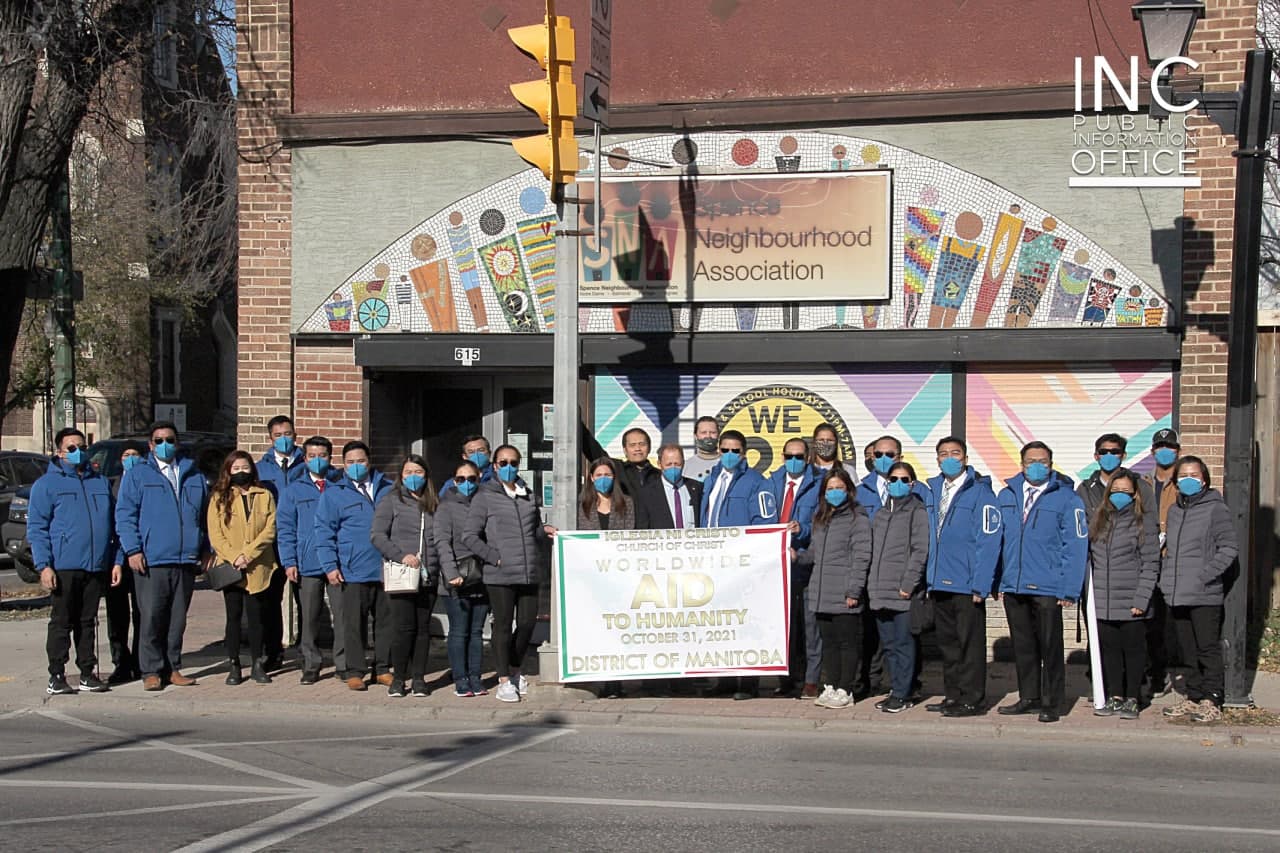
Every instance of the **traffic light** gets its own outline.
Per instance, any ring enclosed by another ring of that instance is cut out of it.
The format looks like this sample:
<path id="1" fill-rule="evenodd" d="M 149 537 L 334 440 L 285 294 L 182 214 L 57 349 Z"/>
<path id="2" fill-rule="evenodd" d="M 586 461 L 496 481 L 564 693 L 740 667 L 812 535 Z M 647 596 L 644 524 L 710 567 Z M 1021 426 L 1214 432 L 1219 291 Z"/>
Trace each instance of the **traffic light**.
<path id="1" fill-rule="evenodd" d="M 534 58 L 546 72 L 545 79 L 511 84 L 510 91 L 521 104 L 536 113 L 549 130 L 545 133 L 513 140 L 512 146 L 524 160 L 539 168 L 553 185 L 573 182 L 578 164 L 578 150 L 574 135 L 574 120 L 577 110 L 577 97 L 572 75 L 572 65 L 575 58 L 574 33 L 569 18 L 554 15 L 554 0 L 547 0 L 547 13 L 543 24 L 511 28 L 507 33 L 517 47 Z"/>

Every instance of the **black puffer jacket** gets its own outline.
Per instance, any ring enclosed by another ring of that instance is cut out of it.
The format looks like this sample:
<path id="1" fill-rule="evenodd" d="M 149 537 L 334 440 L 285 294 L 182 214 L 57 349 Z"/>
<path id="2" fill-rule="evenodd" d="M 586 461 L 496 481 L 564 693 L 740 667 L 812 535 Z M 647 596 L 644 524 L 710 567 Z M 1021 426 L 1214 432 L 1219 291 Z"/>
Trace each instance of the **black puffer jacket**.
<path id="1" fill-rule="evenodd" d="M 1228 509 L 1219 491 L 1209 489 L 1189 498 L 1180 495 L 1168 511 L 1167 522 L 1166 549 L 1159 585 L 1169 606 L 1192 606 L 1221 605 L 1224 600 L 1223 576 L 1237 557 L 1239 548 Z"/>
<path id="2" fill-rule="evenodd" d="M 517 494 L 509 495 L 501 481 L 495 480 L 480 486 L 472 499 L 463 534 L 463 545 L 484 561 L 483 572 L 486 585 L 513 585 L 538 583 L 541 578 L 543 565 L 542 545 L 548 538 L 542 523 L 539 510 L 530 490 L 522 481 L 517 480 Z"/>
<path id="3" fill-rule="evenodd" d="M 910 600 L 899 596 L 899 590 L 913 593 L 922 582 L 929 551 L 930 527 L 928 510 L 918 495 L 911 494 L 902 499 L 890 499 L 888 504 L 879 510 L 872 521 L 872 557 L 867 589 L 871 608 L 903 612 L 910 610 Z"/>
<path id="4" fill-rule="evenodd" d="M 796 565 L 813 568 L 808 588 L 807 606 L 811 612 L 831 614 L 864 612 L 866 605 L 866 584 L 872 545 L 871 525 L 864 508 L 849 500 L 833 513 L 827 524 L 814 525 L 809 548 L 797 554 Z M 846 598 L 856 598 L 859 604 L 852 609 L 847 606 Z"/>
<path id="5" fill-rule="evenodd" d="M 1097 618 L 1106 621 L 1126 621 L 1149 618 L 1151 598 L 1160 573 L 1159 518 L 1158 509 L 1152 504 L 1143 504 L 1151 508 L 1144 512 L 1140 523 L 1133 506 L 1111 513 L 1107 528 L 1099 532 L 1090 531 L 1090 560 Z M 1143 610 L 1143 617 L 1132 616 L 1131 608 Z"/>

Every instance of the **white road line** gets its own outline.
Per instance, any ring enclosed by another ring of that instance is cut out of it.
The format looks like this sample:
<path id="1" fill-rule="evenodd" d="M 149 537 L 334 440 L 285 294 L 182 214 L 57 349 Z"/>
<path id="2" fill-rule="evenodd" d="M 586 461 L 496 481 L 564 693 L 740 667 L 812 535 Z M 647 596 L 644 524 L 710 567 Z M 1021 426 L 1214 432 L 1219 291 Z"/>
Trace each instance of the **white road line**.
<path id="1" fill-rule="evenodd" d="M 28 714 L 31 710 L 27 708 L 22 708 L 16 710 L 0 714 L 0 721 L 7 720 Z"/>
<path id="2" fill-rule="evenodd" d="M 444 759 L 408 767 L 373 779 L 357 783 L 347 788 L 324 793 L 309 801 L 255 822 L 200 841 L 180 849 L 177 853 L 215 853 L 219 851 L 257 851 L 369 809 L 381 802 L 409 792 L 425 783 L 446 777 L 462 769 L 496 759 L 570 733 L 570 728 L 543 731 L 512 744 L 502 745 L 512 735 L 508 735 L 490 748 L 480 747 L 477 757 L 454 768 L 451 761 Z"/>
<path id="3" fill-rule="evenodd" d="M 333 786 L 306 779 L 293 775 L 276 772 L 196 749 L 166 742 L 158 739 L 142 738 L 144 744 L 157 746 L 182 755 L 211 763 L 239 772 L 271 779 L 308 790 L 321 791 L 333 790 Z M 40 715 L 89 731 L 106 736 L 128 739 L 136 739 L 137 735 L 124 731 L 81 720 L 60 712 L 48 710 L 41 710 Z"/>
<path id="4" fill-rule="evenodd" d="M 416 797 L 447 800 L 508 802 L 524 804 L 539 803 L 553 805 L 594 806 L 667 810 L 714 811 L 749 813 L 767 813 L 775 816 L 795 814 L 927 821 L 1027 825 L 1056 825 L 1075 828 L 1116 829 L 1205 834 L 1221 834 L 1280 837 L 1280 829 L 1168 823 L 1029 815 L 990 814 L 874 808 L 831 807 L 778 804 L 725 803 L 537 795 L 524 793 L 502 794 L 422 791 L 401 793 L 400 797 Z"/>
<path id="5" fill-rule="evenodd" d="M 290 800 L 312 796 L 308 791 L 270 796 L 214 801 L 200 801 L 173 805 L 125 809 L 94 813 L 71 813 L 42 817 L 0 820 L 0 827 L 19 825 L 50 823 L 64 823 L 74 820 L 90 820 L 159 813 L 217 807 L 251 805 Z"/>
<path id="6" fill-rule="evenodd" d="M 258 793 L 270 795 L 297 795 L 310 796 L 318 792 L 272 787 L 243 785 L 193 784 L 162 782 L 139 782 L 96 779 L 90 780 L 14 780 L 4 779 L 0 783 L 0 787 L 9 788 L 54 788 L 112 790 L 179 791 L 244 793 Z"/>

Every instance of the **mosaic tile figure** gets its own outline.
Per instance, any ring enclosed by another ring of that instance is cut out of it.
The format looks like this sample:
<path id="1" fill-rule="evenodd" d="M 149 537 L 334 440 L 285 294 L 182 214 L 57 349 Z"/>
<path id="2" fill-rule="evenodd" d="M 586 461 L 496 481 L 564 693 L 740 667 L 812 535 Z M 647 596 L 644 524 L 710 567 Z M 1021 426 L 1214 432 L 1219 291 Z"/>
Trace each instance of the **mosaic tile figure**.
<path id="1" fill-rule="evenodd" d="M 481 263 L 490 280 L 495 295 L 512 332 L 537 332 L 536 308 L 518 252 L 515 236 L 509 236 L 482 247 L 479 251 Z"/>
<path id="2" fill-rule="evenodd" d="M 908 207 L 905 220 L 904 241 L 904 264 L 903 277 L 905 301 L 903 323 L 904 328 L 914 327 L 918 312 L 933 264 L 936 258 L 946 211 L 916 207 Z"/>
<path id="3" fill-rule="evenodd" d="M 984 257 L 985 247 L 977 243 L 951 236 L 943 240 L 928 323 L 930 328 L 952 328 L 965 301 L 974 276 Z"/>
<path id="4" fill-rule="evenodd" d="M 970 327 L 981 328 L 986 326 L 990 314 L 1003 287 L 1008 270 L 1018 249 L 1025 221 L 1012 214 L 1019 211 L 1014 209 L 1013 213 L 1001 213 L 998 218 L 982 281 L 978 293 Z"/>
<path id="5" fill-rule="evenodd" d="M 1081 320 L 1086 324 L 1098 326 L 1103 325 L 1118 295 L 1120 288 L 1106 281 L 1093 278 L 1090 283 L 1086 306 Z"/>
<path id="6" fill-rule="evenodd" d="M 550 330 L 554 328 L 555 264 L 555 216 L 548 216 L 522 221 L 517 224 L 517 233 L 542 317 L 544 328 Z"/>
<path id="7" fill-rule="evenodd" d="M 447 262 L 441 261 L 421 265 L 410 270 L 413 286 L 433 332 L 457 332 L 459 328 L 453 296 L 453 287 Z"/>
<path id="8" fill-rule="evenodd" d="M 1090 269 L 1065 260 L 1060 263 L 1053 298 L 1049 312 L 1050 319 L 1064 321 L 1074 320 L 1078 313 L 1093 273 Z"/>
<path id="9" fill-rule="evenodd" d="M 1015 278 L 1006 312 L 1005 326 L 1011 328 L 1025 328 L 1030 325 L 1050 280 L 1053 269 L 1066 247 L 1066 239 L 1055 235 L 1047 228 L 1044 232 L 1028 228 L 1023 231 L 1023 245 L 1019 256 Z"/>
<path id="10" fill-rule="evenodd" d="M 450 215 L 447 235 L 465 294 L 478 332 L 488 332 L 490 329 L 475 252 L 469 230 L 464 223 L 461 214 L 455 211 Z"/>

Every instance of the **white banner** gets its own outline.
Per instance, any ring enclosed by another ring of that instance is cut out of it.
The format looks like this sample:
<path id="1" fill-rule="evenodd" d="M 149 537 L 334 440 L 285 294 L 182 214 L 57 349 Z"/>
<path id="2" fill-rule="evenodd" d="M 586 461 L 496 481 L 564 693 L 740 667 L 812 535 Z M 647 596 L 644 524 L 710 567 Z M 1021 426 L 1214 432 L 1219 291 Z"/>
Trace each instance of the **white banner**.
<path id="1" fill-rule="evenodd" d="M 559 600 L 560 676 L 563 683 L 663 677 L 786 674 L 789 624 L 789 541 L 786 525 L 685 530 L 639 530 L 557 533 L 554 551 L 553 592 Z"/>

